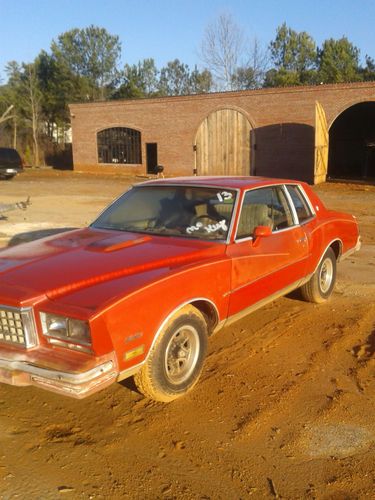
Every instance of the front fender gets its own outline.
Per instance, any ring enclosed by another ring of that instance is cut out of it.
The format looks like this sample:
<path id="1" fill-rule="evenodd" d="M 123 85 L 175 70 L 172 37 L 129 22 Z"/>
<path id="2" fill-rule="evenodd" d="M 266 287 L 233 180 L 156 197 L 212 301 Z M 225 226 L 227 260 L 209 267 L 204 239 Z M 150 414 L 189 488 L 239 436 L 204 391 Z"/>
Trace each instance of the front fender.
<path id="1" fill-rule="evenodd" d="M 228 292 L 230 288 L 231 272 L 230 258 L 224 257 L 219 261 L 206 263 L 201 265 L 179 270 L 139 289 L 127 296 L 105 311 L 102 318 L 110 335 L 117 357 L 120 371 L 128 370 L 144 361 L 157 338 L 163 330 L 163 326 L 178 309 L 189 303 L 209 303 L 217 316 L 217 322 L 226 318 L 228 309 Z"/>

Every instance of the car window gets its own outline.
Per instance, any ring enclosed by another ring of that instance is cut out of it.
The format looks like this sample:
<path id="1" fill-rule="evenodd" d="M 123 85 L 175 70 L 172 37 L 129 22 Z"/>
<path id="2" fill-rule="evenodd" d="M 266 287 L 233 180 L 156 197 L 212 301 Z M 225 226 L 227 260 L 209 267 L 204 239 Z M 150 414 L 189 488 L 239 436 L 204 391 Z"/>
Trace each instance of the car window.
<path id="1" fill-rule="evenodd" d="M 18 153 L 15 149 L 7 148 L 0 148 L 0 161 L 5 163 L 6 164 L 13 164 L 20 165 L 21 163 L 21 159 Z"/>
<path id="2" fill-rule="evenodd" d="M 299 221 L 302 222 L 307 219 L 312 218 L 313 214 L 305 199 L 298 186 L 294 185 L 287 185 L 287 189 L 292 199 Z"/>
<path id="3" fill-rule="evenodd" d="M 262 188 L 249 191 L 245 194 L 238 225 L 236 238 L 239 239 L 249 237 L 253 234 L 254 230 L 257 226 L 267 226 L 271 227 L 272 231 L 278 231 L 284 229 L 293 225 L 293 220 L 290 208 L 287 202 L 286 197 L 282 189 L 278 186 L 274 187 Z"/>
<path id="4" fill-rule="evenodd" d="M 0 148 L 0 161 L 4 162 L 8 162 L 9 160 L 8 148 Z"/>
<path id="5" fill-rule="evenodd" d="M 8 150 L 9 160 L 13 162 L 18 162 L 20 159 L 20 157 L 18 153 L 15 149 L 10 149 Z"/>
<path id="6" fill-rule="evenodd" d="M 209 240 L 226 240 L 232 217 L 233 209 L 236 197 L 236 191 L 231 189 L 182 186 L 144 186 L 134 188 L 127 192 L 106 210 L 102 214 L 91 226 L 99 228 L 145 233 L 150 233 L 165 236 L 179 236 Z"/>

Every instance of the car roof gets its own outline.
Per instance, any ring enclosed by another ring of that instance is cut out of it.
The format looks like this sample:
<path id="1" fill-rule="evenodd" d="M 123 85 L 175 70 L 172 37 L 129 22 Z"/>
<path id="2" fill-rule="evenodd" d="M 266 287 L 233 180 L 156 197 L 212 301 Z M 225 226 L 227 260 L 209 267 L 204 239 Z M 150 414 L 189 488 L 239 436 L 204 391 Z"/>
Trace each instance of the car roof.
<path id="1" fill-rule="evenodd" d="M 187 177 L 181 177 L 158 179 L 147 181 L 137 185 L 138 186 L 165 185 L 177 185 L 196 186 L 215 187 L 233 189 L 246 189 L 270 185 L 290 183 L 300 183 L 300 181 L 252 176 L 189 176 Z"/>

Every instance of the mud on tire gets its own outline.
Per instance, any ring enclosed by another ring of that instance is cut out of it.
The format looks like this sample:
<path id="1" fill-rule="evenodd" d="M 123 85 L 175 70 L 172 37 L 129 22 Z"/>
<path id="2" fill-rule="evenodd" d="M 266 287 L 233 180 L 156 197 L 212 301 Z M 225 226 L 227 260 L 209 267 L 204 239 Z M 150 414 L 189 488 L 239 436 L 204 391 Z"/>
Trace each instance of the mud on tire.
<path id="1" fill-rule="evenodd" d="M 197 382 L 201 373 L 207 348 L 207 324 L 201 312 L 191 305 L 186 305 L 173 316 L 164 327 L 151 350 L 145 363 L 140 370 L 134 377 L 134 381 L 139 391 L 153 400 L 164 402 L 169 402 L 181 396 L 190 390 Z"/>

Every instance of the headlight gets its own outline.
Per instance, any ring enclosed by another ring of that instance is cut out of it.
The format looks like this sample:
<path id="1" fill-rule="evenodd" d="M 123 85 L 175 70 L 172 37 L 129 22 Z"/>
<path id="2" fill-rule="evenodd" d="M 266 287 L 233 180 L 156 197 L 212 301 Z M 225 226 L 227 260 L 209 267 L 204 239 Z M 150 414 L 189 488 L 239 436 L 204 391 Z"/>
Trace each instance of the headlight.
<path id="1" fill-rule="evenodd" d="M 84 321 L 48 313 L 41 312 L 40 314 L 43 334 L 48 337 L 60 339 L 66 342 L 83 345 L 91 345 L 91 337 L 88 323 Z"/>

